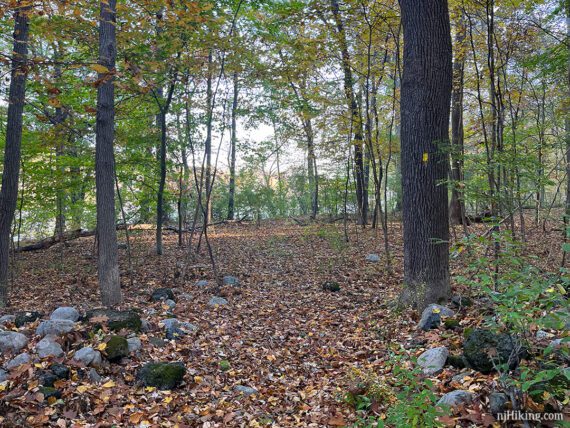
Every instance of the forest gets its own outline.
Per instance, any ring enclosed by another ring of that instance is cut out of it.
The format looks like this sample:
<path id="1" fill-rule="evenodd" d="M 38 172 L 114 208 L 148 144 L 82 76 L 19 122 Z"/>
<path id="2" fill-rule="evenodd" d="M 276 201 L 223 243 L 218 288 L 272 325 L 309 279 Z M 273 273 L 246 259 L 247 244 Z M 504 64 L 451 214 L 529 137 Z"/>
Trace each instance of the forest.
<path id="1" fill-rule="evenodd" d="M 0 0 L 0 426 L 5 427 L 569 427 L 570 422 L 570 0 Z"/>

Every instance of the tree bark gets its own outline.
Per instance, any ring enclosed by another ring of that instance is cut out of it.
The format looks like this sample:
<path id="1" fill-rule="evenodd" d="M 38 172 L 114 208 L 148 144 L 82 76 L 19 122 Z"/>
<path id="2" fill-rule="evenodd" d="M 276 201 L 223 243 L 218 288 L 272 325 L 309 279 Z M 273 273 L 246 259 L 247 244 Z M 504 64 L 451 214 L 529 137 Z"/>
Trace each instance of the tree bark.
<path id="1" fill-rule="evenodd" d="M 15 18 L 13 50 L 10 85 L 3 172 L 0 196 L 0 307 L 8 306 L 9 264 L 9 254 L 11 227 L 17 203 L 19 175 L 21 156 L 22 129 L 27 73 L 27 62 L 29 31 L 29 19 L 28 14 L 31 8 L 26 1 L 25 7 L 18 1 L 15 13 Z"/>
<path id="2" fill-rule="evenodd" d="M 449 235 L 447 187 L 441 183 L 448 178 L 449 162 L 448 150 L 449 138 L 448 129 L 452 82 L 452 54 L 449 17 L 447 0 L 400 0 L 404 38 L 404 68 L 401 95 L 401 136 L 404 250 L 404 280 L 406 288 L 402 296 L 403 302 L 413 304 L 420 309 L 431 303 L 445 301 L 450 295 L 448 244 Z"/>
<path id="3" fill-rule="evenodd" d="M 234 71 L 233 78 L 233 90 L 234 88 L 232 107 L 231 116 L 232 114 L 231 133 L 230 162 L 229 194 L 228 203 L 228 220 L 234 220 L 235 214 L 235 184 L 236 162 L 237 127 L 237 116 L 238 98 L 239 90 L 238 73 Z"/>
<path id="4" fill-rule="evenodd" d="M 97 231 L 98 255 L 98 278 L 103 306 L 114 306 L 120 304 L 122 300 L 119 278 L 119 271 L 116 226 L 114 184 L 115 170 L 113 146 L 114 140 L 114 121 L 115 117 L 114 96 L 114 82 L 116 54 L 116 0 L 102 0 L 100 4 L 99 45 L 99 64 L 106 68 L 105 72 L 99 73 L 98 82 L 96 132 L 96 159 L 95 163 L 96 173 Z"/>

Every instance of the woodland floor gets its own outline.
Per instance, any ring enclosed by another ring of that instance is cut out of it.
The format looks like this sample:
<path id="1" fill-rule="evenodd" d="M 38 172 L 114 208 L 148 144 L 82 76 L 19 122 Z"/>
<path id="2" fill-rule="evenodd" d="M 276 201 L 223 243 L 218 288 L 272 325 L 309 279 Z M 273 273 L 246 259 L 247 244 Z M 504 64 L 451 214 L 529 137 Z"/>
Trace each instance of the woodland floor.
<path id="1" fill-rule="evenodd" d="M 394 305 L 402 283 L 401 231 L 398 222 L 390 225 L 393 271 L 386 268 L 380 231 L 350 227 L 350 243 L 344 244 L 341 224 L 300 226 L 291 222 L 267 222 L 260 224 L 231 224 L 213 227 L 210 236 L 220 272 L 240 278 L 241 287 L 224 287 L 216 294 L 212 287 L 197 288 L 197 279 L 213 280 L 206 252 L 187 268 L 187 279 L 176 278 L 188 250 L 177 246 L 177 235 L 166 232 L 164 256 L 153 255 L 154 231 L 132 231 L 134 282 L 129 281 L 126 250 L 120 249 L 124 308 L 138 308 L 153 327 L 150 332 L 139 335 L 143 343 L 141 353 L 101 372 L 105 380 L 99 385 L 76 379 L 61 385 L 63 403 L 48 404 L 38 399 L 34 373 L 40 366 L 28 367 L 27 381 L 0 392 L 0 426 L 110 426 L 137 426 L 142 423 L 154 426 L 315 426 L 341 426 L 355 421 L 354 410 L 341 400 L 349 382 L 347 375 L 353 367 L 364 367 L 387 377 L 385 361 L 390 358 L 390 350 L 402 346 L 415 356 L 427 348 L 444 344 L 452 350 L 461 347 L 461 333 L 445 331 L 417 332 L 418 315 L 413 311 L 397 312 Z M 73 305 L 82 311 L 99 306 L 93 238 L 82 238 L 41 251 L 18 254 L 16 278 L 11 295 L 12 307 L 2 313 L 13 313 L 19 310 L 40 310 L 46 318 L 55 307 Z M 164 335 L 157 323 L 166 316 L 166 307 L 149 301 L 150 292 L 157 287 L 171 287 L 178 298 L 174 312 L 179 319 L 199 325 L 199 332 L 168 343 L 162 348 L 153 346 L 148 339 Z M 133 381 L 138 368 L 148 361 L 183 361 L 188 370 L 183 386 L 169 393 L 137 387 Z M 541 264 L 555 268 L 560 262 L 560 230 L 529 232 L 529 252 L 539 256 Z M 493 387 L 494 377 L 479 374 L 467 379 L 461 387 L 479 393 L 481 409 L 486 407 L 486 393 Z M 458 371 L 449 367 L 436 377 L 435 388 L 439 395 L 457 388 L 449 382 Z M 474 327 L 482 320 L 476 306 L 462 310 L 462 323 Z M 215 308 L 206 304 L 213 295 L 224 296 L 230 304 Z M 259 393 L 245 397 L 233 389 L 237 384 L 256 388 Z M 336 293 L 322 290 L 322 283 L 329 280 L 338 282 L 342 289 Z M 381 263 L 367 263 L 364 256 L 375 252 L 382 256 Z M 452 260 L 452 274 L 462 271 L 462 257 Z M 97 345 L 84 329 L 77 341 Z M 78 343 L 67 342 L 68 361 Z M 232 369 L 220 371 L 219 361 L 228 360 Z M 482 234 L 486 229 L 481 224 L 471 230 Z M 471 291 L 454 288 L 454 293 L 465 295 Z M 37 323 L 25 326 L 32 331 Z"/>

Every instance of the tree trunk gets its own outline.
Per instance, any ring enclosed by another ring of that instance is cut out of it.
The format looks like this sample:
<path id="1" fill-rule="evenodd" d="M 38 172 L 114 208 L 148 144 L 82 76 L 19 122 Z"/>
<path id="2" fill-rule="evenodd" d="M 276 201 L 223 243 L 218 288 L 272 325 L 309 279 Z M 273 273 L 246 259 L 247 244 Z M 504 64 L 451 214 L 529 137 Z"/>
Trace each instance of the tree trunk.
<path id="1" fill-rule="evenodd" d="M 368 215 L 367 211 L 368 205 L 365 199 L 368 193 L 365 184 L 364 152 L 363 149 L 363 128 L 362 121 L 357 101 L 354 93 L 352 72 L 347 42 L 339 6 L 338 0 L 331 0 L 331 7 L 337 29 L 338 40 L 340 47 L 344 77 L 344 89 L 351 118 L 351 129 L 354 134 L 354 166 L 356 186 L 356 193 L 358 209 L 358 223 L 362 225 L 366 225 Z"/>
<path id="2" fill-rule="evenodd" d="M 458 25 L 455 42 L 455 56 L 453 64 L 453 75 L 452 108 L 451 123 L 452 127 L 451 148 L 452 165 L 450 178 L 452 182 L 452 190 L 450 208 L 450 218 L 451 224 L 465 224 L 465 205 L 462 193 L 463 173 L 464 139 L 463 116 L 463 88 L 464 84 L 465 44 L 466 33 L 464 20 L 461 15 Z"/>
<path id="3" fill-rule="evenodd" d="M 107 72 L 99 73 L 98 82 L 96 132 L 96 188 L 97 222 L 98 264 L 98 278 L 101 294 L 103 306 L 114 306 L 120 304 L 122 300 L 120 286 L 116 228 L 114 183 L 115 171 L 113 147 L 114 137 L 114 82 L 116 51 L 116 0 L 102 0 L 100 4 L 99 45 L 99 64 L 107 68 Z"/>
<path id="4" fill-rule="evenodd" d="M 166 111 L 162 106 L 160 113 L 157 117 L 160 124 L 160 144 L 159 157 L 160 173 L 159 186 L 157 196 L 157 216 L 156 223 L 157 221 L 156 236 L 156 251 L 157 255 L 163 255 L 162 233 L 162 229 L 164 213 L 164 191 L 166 180 L 166 142 L 167 138 L 166 123 Z"/>
<path id="5" fill-rule="evenodd" d="M 237 127 L 237 118 L 238 96 L 239 90 L 238 83 L 238 73 L 234 71 L 233 78 L 234 91 L 233 98 L 232 109 L 231 113 L 232 117 L 231 130 L 230 164 L 229 192 L 228 205 L 228 220 L 234 220 L 235 214 L 235 184 L 236 162 Z"/>
<path id="6" fill-rule="evenodd" d="M 213 90 L 212 86 L 213 82 L 213 61 L 212 50 L 210 49 L 208 56 L 207 94 L 206 95 L 207 100 L 206 105 L 207 112 L 206 117 L 206 132 L 205 149 L 206 161 L 205 182 L 206 200 L 207 204 L 205 212 L 206 214 L 205 224 L 209 224 L 211 221 L 211 206 L 212 178 L 212 136 L 213 114 Z"/>
<path id="7" fill-rule="evenodd" d="M 450 295 L 448 244 L 449 235 L 447 186 L 440 184 L 448 178 L 449 160 L 446 146 L 449 142 L 448 129 L 452 82 L 452 53 L 447 0 L 400 0 L 404 37 L 404 68 L 401 95 L 401 136 L 404 250 L 404 280 L 406 287 L 402 298 L 405 303 L 412 303 L 421 309 L 430 303 L 445 301 Z"/>
<path id="8" fill-rule="evenodd" d="M 0 198 L 0 307 L 8 306 L 9 264 L 9 255 L 11 227 L 17 203 L 19 175 L 21 155 L 21 149 L 23 114 L 27 74 L 27 47 L 29 35 L 29 21 L 28 14 L 31 6 L 23 6 L 18 2 L 15 14 L 15 18 L 13 50 L 7 121 L 4 161 Z"/>

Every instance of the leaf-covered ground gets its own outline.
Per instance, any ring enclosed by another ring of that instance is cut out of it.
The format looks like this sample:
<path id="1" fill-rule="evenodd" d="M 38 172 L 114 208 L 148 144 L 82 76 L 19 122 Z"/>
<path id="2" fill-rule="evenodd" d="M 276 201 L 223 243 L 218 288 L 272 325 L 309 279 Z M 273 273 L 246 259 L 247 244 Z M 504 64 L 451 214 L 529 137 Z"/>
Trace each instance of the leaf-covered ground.
<path id="1" fill-rule="evenodd" d="M 402 283 L 401 227 L 396 223 L 390 229 L 393 253 L 391 272 L 386 268 L 380 232 L 350 228 L 350 243 L 344 244 L 342 225 L 312 225 L 304 227 L 288 222 L 267 222 L 258 227 L 253 224 L 216 226 L 209 232 L 220 272 L 238 277 L 242 286 L 215 288 L 206 252 L 188 266 L 185 279 L 180 276 L 188 249 L 177 247 L 177 235 L 165 234 L 165 255 L 153 255 L 153 231 L 132 231 L 133 263 L 132 286 L 129 279 L 126 250 L 120 249 L 124 303 L 123 308 L 137 308 L 151 324 L 151 331 L 140 334 L 143 349 L 136 355 L 98 370 L 104 380 L 97 384 L 80 377 L 80 370 L 70 361 L 74 350 L 87 345 L 97 347 L 105 337 L 89 334 L 91 326 L 84 322 L 65 339 L 66 356 L 57 360 L 71 366 L 76 375 L 55 385 L 62 393 L 61 400 L 46 400 L 38 391 L 37 375 L 50 361 L 27 364 L 12 372 L 0 395 L 0 421 L 2 426 L 152 426 L 297 426 L 341 426 L 355 421 L 355 411 L 341 400 L 350 383 L 348 376 L 355 366 L 376 372 L 381 377 L 389 377 L 386 361 L 401 347 L 416 356 L 427 348 L 444 344 L 452 350 L 461 348 L 461 331 L 417 332 L 417 314 L 412 311 L 398 312 L 394 304 Z M 99 306 L 93 238 L 83 238 L 42 251 L 17 255 L 11 307 L 2 313 L 39 309 L 46 319 L 57 306 L 74 306 L 83 311 Z M 137 386 L 135 380 L 138 368 L 149 361 L 182 361 L 188 369 L 183 386 L 171 392 Z M 157 324 L 168 315 L 166 305 L 150 302 L 150 293 L 158 287 L 172 287 L 178 299 L 173 314 L 200 327 L 197 332 L 158 347 L 156 338 L 164 339 L 164 330 Z M 455 422 L 480 424 L 493 422 L 485 415 L 486 395 L 495 382 L 493 375 L 472 374 L 460 386 L 479 394 L 480 399 Z M 557 265 L 560 254 L 537 231 L 530 248 L 544 263 Z M 447 367 L 434 381 L 438 395 L 456 388 L 450 380 L 458 371 Z M 478 305 L 461 312 L 461 323 L 472 327 L 481 322 Z M 21 327 L 31 338 L 28 349 L 31 353 L 39 338 L 32 335 L 38 322 Z M 224 296 L 230 304 L 213 308 L 207 304 L 212 295 Z M 322 290 L 324 281 L 338 281 L 340 292 Z M 239 385 L 255 388 L 258 393 L 247 396 L 234 389 Z M 364 258 L 371 252 L 382 256 L 381 263 L 369 263 Z M 461 256 L 453 261 L 454 274 L 462 269 Z M 211 286 L 203 288 L 195 286 L 198 279 L 208 279 Z M 550 232 L 551 242 L 559 242 L 559 232 Z M 466 290 L 455 290 L 456 294 L 469 294 Z M 220 367 L 221 361 L 227 361 L 230 367 Z"/>

